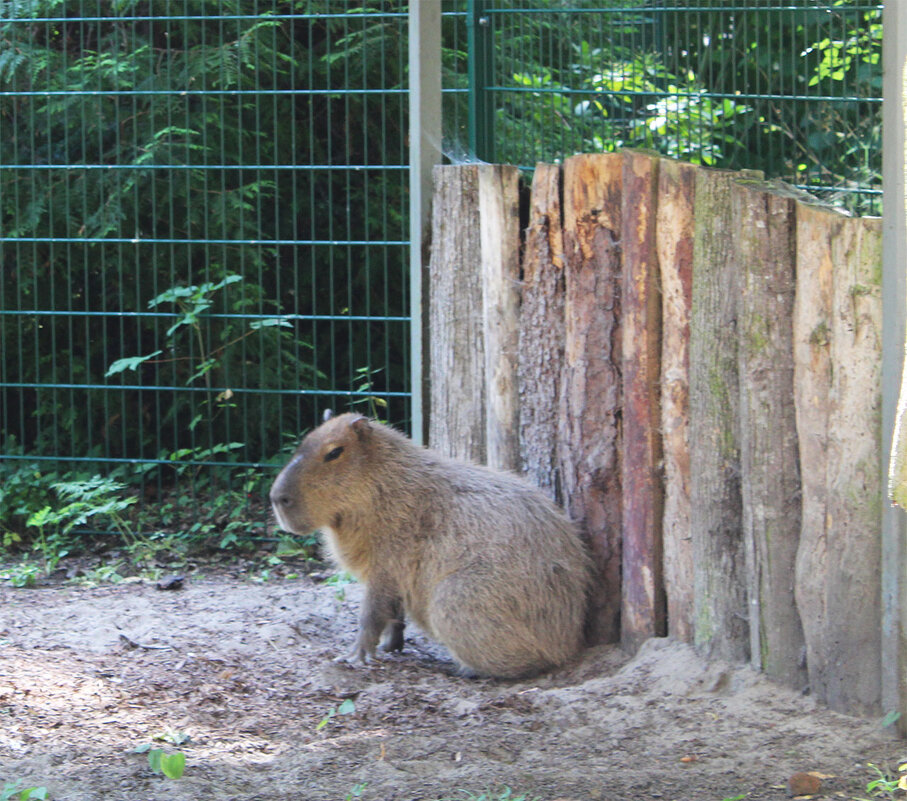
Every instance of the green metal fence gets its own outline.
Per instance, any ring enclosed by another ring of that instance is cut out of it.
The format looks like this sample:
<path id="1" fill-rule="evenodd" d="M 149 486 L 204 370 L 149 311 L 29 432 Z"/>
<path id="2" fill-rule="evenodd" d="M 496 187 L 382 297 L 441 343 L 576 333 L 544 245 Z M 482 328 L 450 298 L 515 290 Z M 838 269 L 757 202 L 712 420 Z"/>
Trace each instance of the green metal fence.
<path id="1" fill-rule="evenodd" d="M 482 160 L 519 164 L 529 169 L 538 161 L 559 160 L 576 152 L 595 152 L 623 147 L 647 147 L 677 158 L 721 167 L 759 169 L 861 213 L 879 213 L 881 196 L 881 3 L 803 0 L 702 0 L 698 2 L 599 0 L 588 2 L 502 2 L 471 0 L 448 9 L 468 28 L 470 39 L 469 73 L 448 71 L 448 87 L 462 86 L 465 76 L 469 87 L 469 149 Z"/>
<path id="2" fill-rule="evenodd" d="M 49 476 L 112 475 L 146 504 L 136 526 L 180 529 L 191 514 L 203 533 L 224 530 L 223 518 L 248 497 L 241 519 L 247 533 L 266 530 L 263 490 L 286 450 L 326 409 L 362 408 L 405 427 L 410 419 L 406 4 L 390 2 L 350 3 L 334 0 L 200 0 L 149 4 L 126 0 L 19 0 L 0 4 L 0 494 L 0 534 L 45 496 L 24 501 L 33 486 L 50 487 Z M 863 213 L 880 209 L 881 4 L 872 2 L 603 0 L 595 2 L 443 0 L 444 151 L 453 162 L 474 157 L 531 166 L 582 152 L 637 146 L 720 167 L 762 169 Z"/>
<path id="3" fill-rule="evenodd" d="M 262 464 L 273 463 L 325 409 L 364 408 L 405 426 L 409 415 L 406 100 L 406 12 L 331 2 L 244 0 L 142 3 L 125 0 L 24 0 L 0 6 L 0 475 L 62 471 L 111 473 L 157 504 L 174 497 L 204 516 L 212 496 L 252 487 Z M 14 516 L 10 498 L 0 511 Z M 264 529 L 264 508 L 253 528 Z"/>

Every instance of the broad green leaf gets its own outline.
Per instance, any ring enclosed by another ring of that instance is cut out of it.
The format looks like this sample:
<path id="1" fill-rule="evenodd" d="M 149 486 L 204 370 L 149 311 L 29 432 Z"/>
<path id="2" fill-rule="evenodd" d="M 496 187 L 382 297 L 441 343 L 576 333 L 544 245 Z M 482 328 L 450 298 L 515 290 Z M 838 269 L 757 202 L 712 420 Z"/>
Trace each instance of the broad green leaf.
<path id="1" fill-rule="evenodd" d="M 165 776 L 171 779 L 178 779 L 182 777 L 184 771 L 186 759 L 182 752 L 177 752 L 170 754 L 163 754 L 160 761 L 160 766 L 161 770 Z"/>
<path id="2" fill-rule="evenodd" d="M 130 357 L 119 359 L 112 363 L 105 374 L 105 377 L 109 377 L 118 373 L 128 370 L 137 370 L 139 365 L 161 354 L 163 350 L 157 350 L 147 356 Z"/>

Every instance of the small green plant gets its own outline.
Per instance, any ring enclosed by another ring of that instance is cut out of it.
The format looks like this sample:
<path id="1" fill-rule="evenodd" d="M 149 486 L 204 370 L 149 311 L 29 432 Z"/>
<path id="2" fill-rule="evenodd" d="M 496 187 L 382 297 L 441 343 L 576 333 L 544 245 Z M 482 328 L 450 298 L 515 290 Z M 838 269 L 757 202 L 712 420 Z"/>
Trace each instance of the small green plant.
<path id="1" fill-rule="evenodd" d="M 367 786 L 367 783 L 361 783 L 353 786 L 350 791 L 346 796 L 345 801 L 353 801 L 353 799 L 360 798 L 363 794 Z"/>
<path id="2" fill-rule="evenodd" d="M 50 798 L 46 787 L 36 787 L 22 788 L 20 779 L 12 783 L 4 783 L 0 791 L 0 801 L 42 801 Z"/>
<path id="3" fill-rule="evenodd" d="M 8 581 L 10 585 L 16 588 L 26 588 L 35 586 L 37 580 L 41 575 L 41 566 L 27 558 L 23 558 L 20 563 L 6 568 L 0 572 L 0 580 Z"/>
<path id="4" fill-rule="evenodd" d="M 57 497 L 57 503 L 48 504 L 32 512 L 26 522 L 26 527 L 37 529 L 36 546 L 42 556 L 45 576 L 53 570 L 61 558 L 68 554 L 69 536 L 74 528 L 82 526 L 95 517 L 103 518 L 116 529 L 127 543 L 135 541 L 130 525 L 122 513 L 136 501 L 135 497 L 124 495 L 125 486 L 111 479 L 97 475 L 89 478 L 54 482 L 51 486 Z"/>
<path id="5" fill-rule="evenodd" d="M 386 423 L 387 401 L 373 394 L 369 394 L 354 400 L 350 403 L 350 407 L 365 406 L 365 412 L 370 418 Z M 382 368 L 376 369 L 367 366 L 356 369 L 357 383 L 353 390 L 357 393 L 371 393 L 374 387 L 373 375 L 382 372 Z"/>
<path id="6" fill-rule="evenodd" d="M 131 753 L 147 754 L 150 768 L 156 773 L 160 773 L 171 779 L 178 779 L 182 777 L 184 772 L 186 759 L 184 752 L 178 751 L 168 753 L 161 749 L 153 747 L 146 743 L 135 748 Z"/>
<path id="7" fill-rule="evenodd" d="M 355 712 L 355 703 L 350 699 L 346 699 L 336 707 L 330 709 L 325 716 L 316 727 L 316 731 L 320 731 L 327 726 L 331 719 L 337 715 L 348 715 Z"/>
<path id="8" fill-rule="evenodd" d="M 879 766 L 868 762 L 867 767 L 872 771 L 875 777 L 866 784 L 866 792 L 877 798 L 892 800 L 899 797 L 899 790 L 907 789 L 907 763 L 899 766 L 899 776 L 893 776 L 888 772 L 882 770 Z"/>
<path id="9" fill-rule="evenodd" d="M 324 580 L 324 585 L 335 587 L 335 598 L 340 601 L 345 601 L 345 587 L 350 584 L 355 583 L 355 579 L 352 575 L 345 571 L 340 571 Z"/>

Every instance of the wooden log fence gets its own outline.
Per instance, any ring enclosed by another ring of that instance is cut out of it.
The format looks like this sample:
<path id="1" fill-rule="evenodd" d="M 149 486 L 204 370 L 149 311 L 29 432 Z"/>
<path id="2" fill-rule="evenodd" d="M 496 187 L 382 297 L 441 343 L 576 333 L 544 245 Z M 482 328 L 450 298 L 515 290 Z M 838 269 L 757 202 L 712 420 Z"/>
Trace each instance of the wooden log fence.
<path id="1" fill-rule="evenodd" d="M 633 650 L 647 637 L 669 634 L 715 657 L 745 662 L 843 712 L 874 713 L 880 708 L 881 346 L 881 226 L 878 219 L 851 218 L 757 175 L 711 170 L 636 151 L 571 157 L 563 166 L 537 165 L 521 242 L 516 168 L 488 165 L 436 167 L 429 293 L 430 444 L 449 453 L 521 472 L 565 507 L 582 528 L 595 559 L 599 578 L 590 605 L 589 642 L 619 642 Z"/>

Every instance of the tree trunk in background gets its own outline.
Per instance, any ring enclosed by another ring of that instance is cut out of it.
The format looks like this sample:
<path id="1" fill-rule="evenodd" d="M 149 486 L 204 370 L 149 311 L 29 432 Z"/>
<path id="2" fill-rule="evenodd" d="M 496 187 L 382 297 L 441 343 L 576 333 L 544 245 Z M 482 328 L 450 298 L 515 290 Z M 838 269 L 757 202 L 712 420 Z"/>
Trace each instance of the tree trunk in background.
<path id="1" fill-rule="evenodd" d="M 794 597 L 795 567 L 801 520 L 800 475 L 794 401 L 792 325 L 795 287 L 795 202 L 792 195 L 768 190 L 762 182 L 738 182 L 731 188 L 732 211 L 738 234 L 734 237 L 735 262 L 741 285 L 738 311 L 740 402 L 740 440 L 744 538 L 746 546 L 751 659 L 754 667 L 798 690 L 806 686 L 803 633 Z"/>
<path id="2" fill-rule="evenodd" d="M 690 518 L 694 564 L 695 614 L 694 643 L 707 655 L 734 661 L 747 661 L 749 653 L 740 476 L 738 356 L 736 327 L 738 284 L 731 253 L 732 241 L 738 233 L 731 215 L 730 188 L 736 174 L 702 169 L 696 175 L 692 307 L 690 338 L 690 457 L 693 468 L 690 483 Z"/>
<path id="3" fill-rule="evenodd" d="M 665 472 L 663 538 L 665 583 L 668 629 L 671 636 L 685 642 L 693 642 L 694 618 L 694 579 L 692 539 L 690 521 L 689 354 L 694 228 L 694 206 L 697 166 L 665 159 L 660 162 L 656 232 L 656 246 L 662 285 L 661 420 Z"/>
<path id="4" fill-rule="evenodd" d="M 594 642 L 615 642 L 620 637 L 621 507 L 620 468 L 619 464 L 621 391 L 620 370 L 621 349 L 620 318 L 622 156 L 616 154 L 571 157 L 565 163 L 564 187 L 565 303 L 565 351 L 559 420 L 558 457 L 564 489 L 566 506 L 573 519 L 581 523 L 590 544 L 600 580 L 590 601 L 590 640 Z"/>
<path id="5" fill-rule="evenodd" d="M 663 575 L 662 530 L 663 504 L 660 393 L 661 309 L 655 232 L 659 157 L 639 152 L 623 151 L 622 245 L 623 249 L 622 300 L 622 339 L 623 423 L 621 461 L 622 471 L 622 590 L 621 639 L 626 648 L 634 651 L 648 637 L 666 635 Z"/>
<path id="6" fill-rule="evenodd" d="M 519 350 L 520 450 L 522 474 L 557 502 L 562 503 L 563 497 L 557 464 L 557 438 L 561 375 L 563 369 L 565 328 L 564 309 L 564 264 L 561 195 L 561 168 L 557 165 L 537 164 L 533 178 L 530 205 L 530 216 L 524 252 Z"/>
<path id="7" fill-rule="evenodd" d="M 881 481 L 877 465 L 881 445 L 880 414 L 881 303 L 880 274 L 881 223 L 877 220 L 848 218 L 835 211 L 801 205 L 798 209 L 798 292 L 795 331 L 795 385 L 803 483 L 803 524 L 797 562 L 796 597 L 805 632 L 810 689 L 817 699 L 838 710 L 868 714 L 878 711 L 881 691 L 880 590 L 878 566 L 881 558 L 878 530 L 881 524 Z"/>

